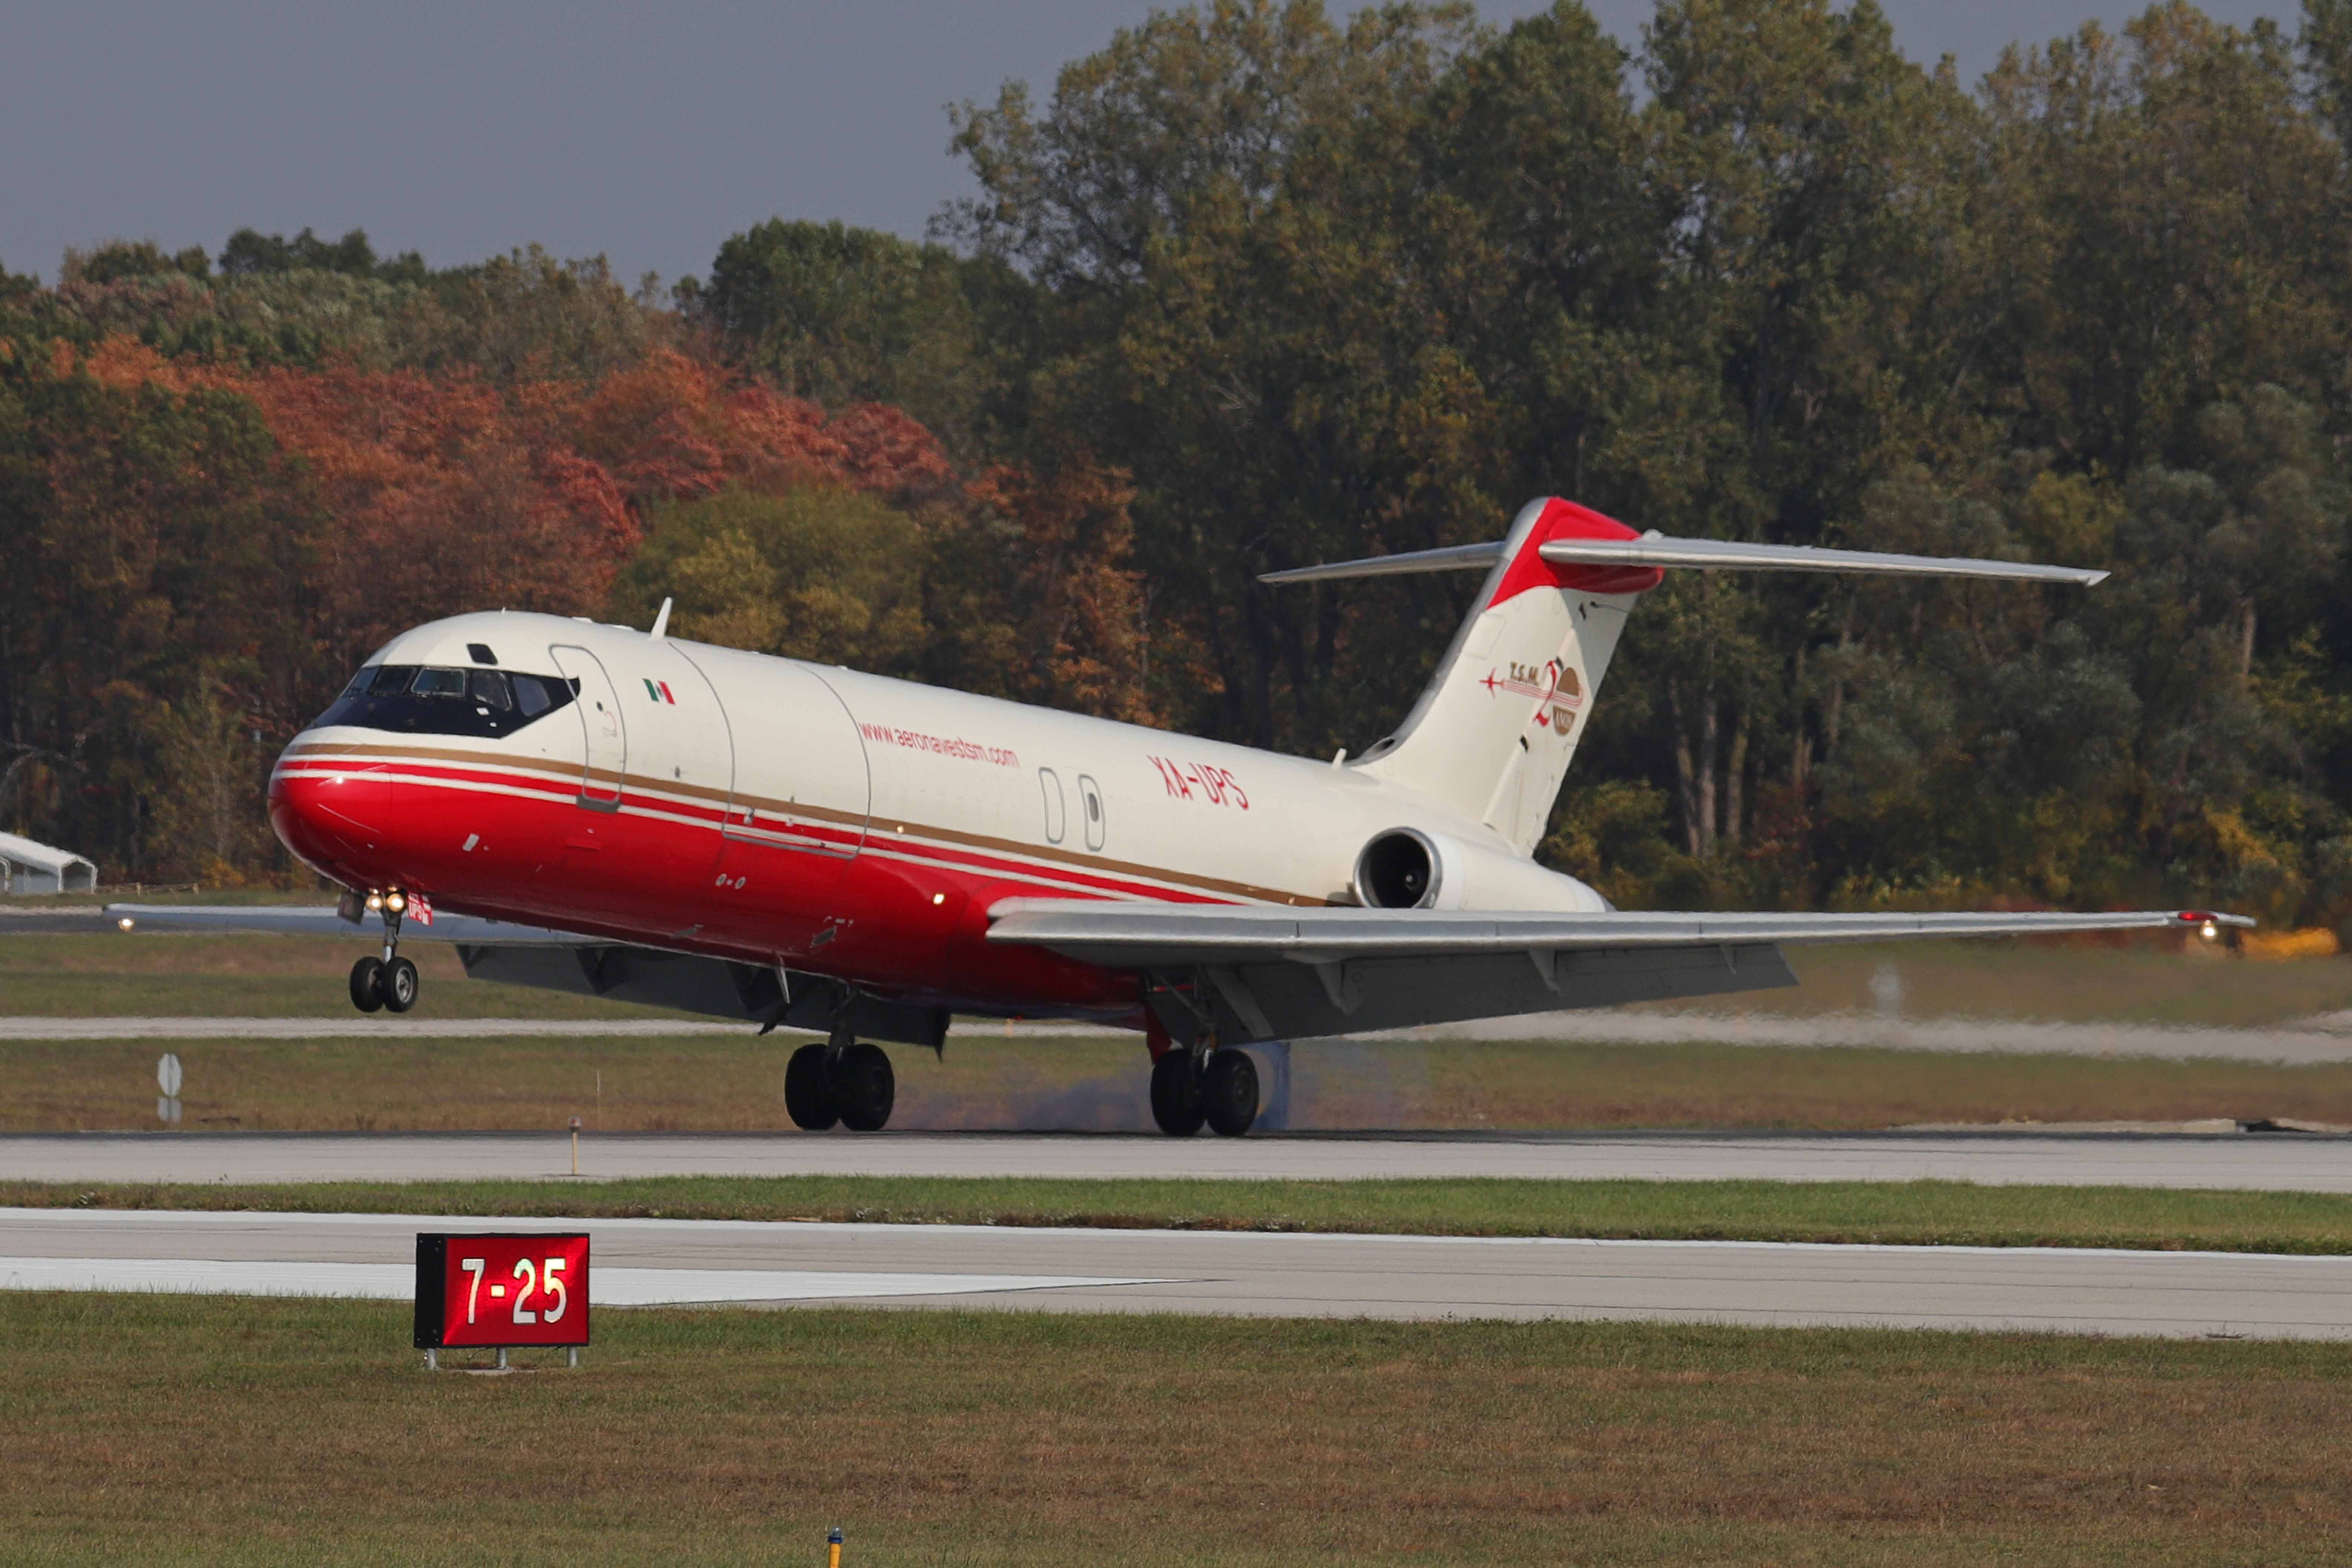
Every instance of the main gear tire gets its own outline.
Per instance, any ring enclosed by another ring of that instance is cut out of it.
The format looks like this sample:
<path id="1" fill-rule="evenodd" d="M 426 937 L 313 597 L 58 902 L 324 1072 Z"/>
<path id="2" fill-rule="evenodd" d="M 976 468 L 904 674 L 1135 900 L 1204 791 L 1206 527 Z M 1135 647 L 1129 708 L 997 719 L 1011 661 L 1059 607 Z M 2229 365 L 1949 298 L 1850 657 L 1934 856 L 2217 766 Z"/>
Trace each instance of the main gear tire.
<path id="1" fill-rule="evenodd" d="M 831 1067 L 828 1084 L 843 1126 L 852 1131 L 868 1132 L 881 1130 L 887 1123 L 895 1102 L 895 1076 L 887 1054 L 877 1046 L 861 1042 L 845 1047 Z"/>
<path id="2" fill-rule="evenodd" d="M 383 966 L 380 988 L 383 1007 L 393 1014 L 404 1014 L 413 1008 L 418 999 L 420 985 L 418 972 L 413 962 L 404 957 L 395 957 Z"/>
<path id="3" fill-rule="evenodd" d="M 1203 1116 L 1210 1128 L 1222 1137 L 1238 1137 L 1247 1132 L 1256 1118 L 1259 1107 L 1259 1086 L 1255 1065 L 1246 1051 L 1236 1048 L 1224 1048 L 1213 1052 L 1201 1076 Z"/>
<path id="4" fill-rule="evenodd" d="M 805 1131 L 823 1131 L 835 1126 L 840 1118 L 829 1084 L 825 1046 L 813 1043 L 799 1047 L 788 1060 L 783 1093 L 788 1114 L 795 1125 Z"/>
<path id="5" fill-rule="evenodd" d="M 375 1013 L 384 1006 L 382 980 L 384 965 L 380 958 L 371 955 L 357 960 L 351 972 L 349 982 L 350 996 L 355 1007 L 362 1013 Z"/>
<path id="6" fill-rule="evenodd" d="M 1189 1137 L 1198 1133 L 1204 1121 L 1201 1076 L 1189 1051 L 1179 1047 L 1166 1051 L 1153 1065 L 1150 1086 L 1150 1105 L 1155 1122 L 1165 1134 L 1176 1137 Z"/>

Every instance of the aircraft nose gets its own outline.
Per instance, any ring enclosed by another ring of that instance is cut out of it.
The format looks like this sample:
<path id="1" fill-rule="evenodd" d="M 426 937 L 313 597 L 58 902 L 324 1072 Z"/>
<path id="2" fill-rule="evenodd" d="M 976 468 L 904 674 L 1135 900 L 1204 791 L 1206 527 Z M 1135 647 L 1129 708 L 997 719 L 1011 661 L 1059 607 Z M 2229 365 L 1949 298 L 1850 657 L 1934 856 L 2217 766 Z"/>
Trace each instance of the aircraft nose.
<path id="1" fill-rule="evenodd" d="M 274 832 L 293 854 L 315 867 L 360 870 L 389 825 L 393 793 L 392 780 L 380 763 L 353 755 L 339 755 L 307 743 L 307 732 L 289 746 L 274 769 L 268 790 L 268 812 Z"/>

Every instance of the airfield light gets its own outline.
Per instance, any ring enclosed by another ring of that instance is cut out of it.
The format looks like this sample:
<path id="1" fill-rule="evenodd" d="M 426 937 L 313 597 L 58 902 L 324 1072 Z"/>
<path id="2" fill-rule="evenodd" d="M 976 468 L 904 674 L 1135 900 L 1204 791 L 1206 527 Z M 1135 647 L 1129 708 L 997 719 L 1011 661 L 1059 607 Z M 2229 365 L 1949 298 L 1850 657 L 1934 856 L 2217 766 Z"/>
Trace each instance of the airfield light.
<path id="1" fill-rule="evenodd" d="M 123 916 L 117 921 L 119 929 L 129 932 L 133 927 L 135 922 L 132 917 Z"/>

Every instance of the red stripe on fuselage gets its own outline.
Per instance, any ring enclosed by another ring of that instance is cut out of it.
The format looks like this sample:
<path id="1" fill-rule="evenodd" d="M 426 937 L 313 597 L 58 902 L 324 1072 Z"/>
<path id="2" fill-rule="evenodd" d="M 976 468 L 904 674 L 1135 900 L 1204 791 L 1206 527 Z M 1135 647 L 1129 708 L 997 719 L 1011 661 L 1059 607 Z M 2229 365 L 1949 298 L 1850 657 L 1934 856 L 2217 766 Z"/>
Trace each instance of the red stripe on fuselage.
<path id="1" fill-rule="evenodd" d="M 430 891 L 441 910 L 543 924 L 678 951 L 815 970 L 880 988 L 1038 1011 L 1124 1006 L 1135 1001 L 1133 979 L 1038 952 L 986 947 L 984 908 L 1004 898 L 1090 896 L 1188 903 L 1243 901 L 1062 864 L 1041 865 L 912 833 L 861 833 L 851 826 L 801 822 L 793 831 L 838 846 L 837 856 L 720 835 L 724 810 L 704 803 L 630 788 L 617 811 L 583 809 L 563 783 L 530 769 L 467 768 L 375 756 L 357 763 L 310 756 L 282 764 L 272 779 L 272 821 L 294 852 L 339 880 L 359 886 L 404 886 Z M 362 836 L 330 830 L 336 780 L 380 780 L 388 795 L 375 832 Z"/>

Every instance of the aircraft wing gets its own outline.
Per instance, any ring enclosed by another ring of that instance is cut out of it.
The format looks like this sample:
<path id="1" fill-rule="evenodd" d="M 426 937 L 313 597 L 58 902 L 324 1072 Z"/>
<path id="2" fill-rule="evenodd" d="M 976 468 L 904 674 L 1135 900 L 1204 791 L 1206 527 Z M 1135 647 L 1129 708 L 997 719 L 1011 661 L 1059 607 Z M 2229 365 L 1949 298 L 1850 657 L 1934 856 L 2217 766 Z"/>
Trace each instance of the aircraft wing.
<path id="1" fill-rule="evenodd" d="M 1226 1041 L 1295 1038 L 1794 984 L 1780 944 L 2252 926 L 2249 918 L 2200 910 L 1901 914 L 1442 911 L 1013 900 L 992 907 L 989 942 L 1042 947 L 1068 958 L 1152 975 L 1152 1004 L 1181 1038 L 1185 1019 Z"/>
<path id="2" fill-rule="evenodd" d="M 114 928 L 135 932 L 301 935 L 379 940 L 382 925 L 373 918 L 357 923 L 343 919 L 335 906 L 152 905 L 111 903 L 82 916 L 83 929 Z M 587 947 L 607 944 L 609 940 L 473 916 L 441 913 L 428 926 L 412 918 L 402 925 L 403 942 L 431 941 L 497 946 Z"/>

